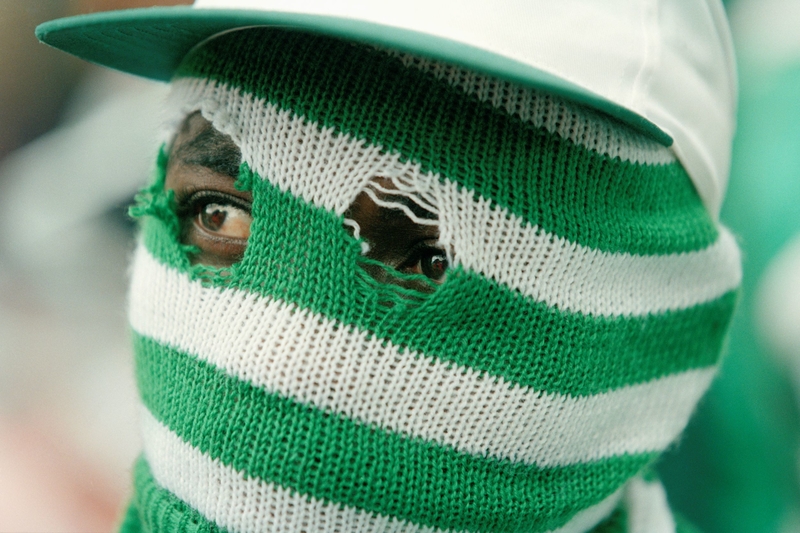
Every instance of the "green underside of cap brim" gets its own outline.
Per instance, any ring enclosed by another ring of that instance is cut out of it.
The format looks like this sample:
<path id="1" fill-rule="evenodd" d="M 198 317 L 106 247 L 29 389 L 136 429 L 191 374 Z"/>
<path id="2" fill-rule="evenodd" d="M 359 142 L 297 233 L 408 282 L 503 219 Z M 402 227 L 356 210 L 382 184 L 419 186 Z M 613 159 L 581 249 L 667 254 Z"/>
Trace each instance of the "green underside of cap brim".
<path id="1" fill-rule="evenodd" d="M 195 46 L 217 33 L 250 26 L 276 26 L 323 34 L 398 50 L 447 62 L 526 86 L 546 91 L 601 111 L 646 134 L 665 146 L 673 144 L 671 137 L 650 121 L 631 111 L 570 82 L 515 60 L 462 43 L 418 32 L 357 20 L 326 16 L 265 11 L 205 9 L 178 6 L 149 8 L 97 13 L 59 19 L 42 24 L 36 28 L 36 35 L 42 42 L 96 64 L 155 80 L 168 81 L 184 57 Z"/>

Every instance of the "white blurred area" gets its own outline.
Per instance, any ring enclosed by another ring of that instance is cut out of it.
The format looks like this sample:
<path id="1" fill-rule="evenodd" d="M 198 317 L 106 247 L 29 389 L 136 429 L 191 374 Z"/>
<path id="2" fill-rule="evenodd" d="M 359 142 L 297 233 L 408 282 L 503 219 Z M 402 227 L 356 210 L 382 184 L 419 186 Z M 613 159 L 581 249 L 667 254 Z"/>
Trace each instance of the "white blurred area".
<path id="1" fill-rule="evenodd" d="M 125 315 L 126 269 L 133 244 L 134 226 L 124 213 L 135 192 L 148 180 L 155 159 L 161 105 L 167 86 L 81 64 L 34 41 L 34 24 L 58 16 L 141 4 L 172 3 L 105 0 L 0 0 L 0 114 L 0 428 L 0 532 L 82 532 L 115 530 L 127 503 L 131 482 L 131 466 L 140 449 L 136 418 L 137 403 L 129 338 Z M 52 122 L 57 125 L 9 155 L 5 149 L 21 143 Z"/>
<path id="2" fill-rule="evenodd" d="M 797 63 L 800 57 L 800 4 L 797 0 L 737 0 L 730 2 L 731 6 L 728 13 L 736 48 L 737 59 L 740 65 L 740 73 L 775 71 Z"/>
<path id="3" fill-rule="evenodd" d="M 139 449 L 135 420 L 135 392 L 125 315 L 126 266 L 132 247 L 132 224 L 125 220 L 124 207 L 146 180 L 155 157 L 160 102 L 167 87 L 110 72 L 95 72 L 83 83 L 72 106 L 74 114 L 55 129 L 5 159 L 0 168 L 0 360 L 0 428 L 7 446 L 31 446 L 52 461 L 57 455 L 67 481 L 117 514 L 130 482 L 129 469 Z M 5 460 L 20 455 L 0 449 L 0 531 L 28 528 L 27 494 L 20 490 L 34 465 L 4 464 Z M 40 474 L 52 478 L 52 464 Z M 52 498 L 30 494 L 44 504 Z M 46 531 L 59 530 L 55 521 Z M 40 512 L 53 508 L 46 504 Z"/>
<path id="4" fill-rule="evenodd" d="M 798 399 L 800 403 L 800 234 L 790 241 L 772 261 L 761 280 L 759 289 L 757 310 L 760 328 L 777 355 L 784 357 L 792 372 L 798 391 Z"/>

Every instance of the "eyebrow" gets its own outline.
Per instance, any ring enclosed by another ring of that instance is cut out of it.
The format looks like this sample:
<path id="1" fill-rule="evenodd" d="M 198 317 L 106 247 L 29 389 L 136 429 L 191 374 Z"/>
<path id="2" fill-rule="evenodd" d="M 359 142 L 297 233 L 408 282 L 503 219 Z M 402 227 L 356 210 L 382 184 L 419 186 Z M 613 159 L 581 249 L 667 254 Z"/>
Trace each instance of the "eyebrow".
<path id="1" fill-rule="evenodd" d="M 185 164 L 201 166 L 236 179 L 238 176 L 241 163 L 241 151 L 231 138 L 212 127 L 207 127 L 192 139 L 179 145 L 173 155 Z"/>

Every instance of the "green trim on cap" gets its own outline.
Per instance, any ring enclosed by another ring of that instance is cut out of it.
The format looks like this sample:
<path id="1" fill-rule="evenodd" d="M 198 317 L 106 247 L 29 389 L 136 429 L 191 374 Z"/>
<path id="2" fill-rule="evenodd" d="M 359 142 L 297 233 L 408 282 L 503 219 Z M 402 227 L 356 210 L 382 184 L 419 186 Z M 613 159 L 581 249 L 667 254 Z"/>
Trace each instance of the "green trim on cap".
<path id="1" fill-rule="evenodd" d="M 196 9 L 185 6 L 148 8 L 97 13 L 59 19 L 42 24 L 36 28 L 36 35 L 42 42 L 94 63 L 151 79 L 168 81 L 185 55 L 197 44 L 218 33 L 248 26 L 273 25 L 309 31 L 395 49 L 455 64 L 513 82 L 543 90 L 599 110 L 646 134 L 665 146 L 672 145 L 672 138 L 657 126 L 645 118 L 579 86 L 521 62 L 466 44 L 418 32 L 364 21 L 317 15 L 247 10 Z"/>

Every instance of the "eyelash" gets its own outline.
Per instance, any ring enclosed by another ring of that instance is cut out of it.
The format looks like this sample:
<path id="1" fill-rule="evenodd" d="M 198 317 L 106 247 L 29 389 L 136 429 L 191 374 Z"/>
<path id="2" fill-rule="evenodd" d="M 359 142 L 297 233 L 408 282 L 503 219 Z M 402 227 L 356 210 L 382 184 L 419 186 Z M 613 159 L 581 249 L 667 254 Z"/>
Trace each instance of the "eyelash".
<path id="1" fill-rule="evenodd" d="M 235 196 L 216 191 L 202 190 L 185 194 L 180 197 L 176 197 L 176 213 L 181 221 L 192 219 L 200 213 L 202 209 L 211 204 L 230 205 L 251 214 L 251 204 Z"/>

